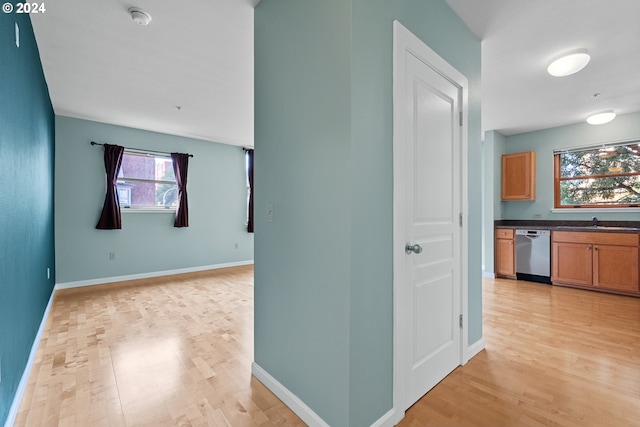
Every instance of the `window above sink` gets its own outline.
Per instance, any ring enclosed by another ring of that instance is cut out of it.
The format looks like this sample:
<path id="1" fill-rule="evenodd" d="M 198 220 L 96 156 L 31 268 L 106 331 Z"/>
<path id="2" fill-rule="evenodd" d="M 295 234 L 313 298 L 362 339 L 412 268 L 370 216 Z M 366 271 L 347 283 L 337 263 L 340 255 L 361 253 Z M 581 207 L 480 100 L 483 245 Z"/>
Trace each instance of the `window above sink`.
<path id="1" fill-rule="evenodd" d="M 640 208 L 640 141 L 636 140 L 631 142 L 610 144 L 565 150 L 555 150 L 554 157 L 555 209 L 578 208 L 596 208 L 600 209 L 621 208 Z"/>

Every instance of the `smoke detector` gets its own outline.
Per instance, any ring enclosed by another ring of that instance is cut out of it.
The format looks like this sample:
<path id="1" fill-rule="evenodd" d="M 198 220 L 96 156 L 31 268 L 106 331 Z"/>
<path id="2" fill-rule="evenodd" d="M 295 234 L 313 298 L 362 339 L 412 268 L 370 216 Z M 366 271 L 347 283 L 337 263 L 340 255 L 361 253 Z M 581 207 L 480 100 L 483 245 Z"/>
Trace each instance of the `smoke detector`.
<path id="1" fill-rule="evenodd" d="M 133 7 L 132 7 L 128 9 L 128 11 L 131 16 L 131 17 L 135 23 L 141 25 L 146 26 L 152 19 L 152 17 L 146 12 L 139 8 Z"/>

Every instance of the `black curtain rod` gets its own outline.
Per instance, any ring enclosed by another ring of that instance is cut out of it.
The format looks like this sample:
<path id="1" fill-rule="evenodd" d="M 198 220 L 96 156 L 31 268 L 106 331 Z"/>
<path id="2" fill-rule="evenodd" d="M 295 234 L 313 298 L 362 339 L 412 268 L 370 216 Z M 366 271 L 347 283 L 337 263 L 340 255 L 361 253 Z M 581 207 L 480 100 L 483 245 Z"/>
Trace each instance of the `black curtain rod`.
<path id="1" fill-rule="evenodd" d="M 161 154 L 170 155 L 171 153 L 159 151 L 143 149 L 133 148 L 129 147 L 124 149 L 135 150 L 142 152 L 153 153 Z M 91 145 L 105 146 L 104 145 L 104 144 L 91 141 Z M 189 153 L 189 157 L 193 158 L 193 155 Z"/>

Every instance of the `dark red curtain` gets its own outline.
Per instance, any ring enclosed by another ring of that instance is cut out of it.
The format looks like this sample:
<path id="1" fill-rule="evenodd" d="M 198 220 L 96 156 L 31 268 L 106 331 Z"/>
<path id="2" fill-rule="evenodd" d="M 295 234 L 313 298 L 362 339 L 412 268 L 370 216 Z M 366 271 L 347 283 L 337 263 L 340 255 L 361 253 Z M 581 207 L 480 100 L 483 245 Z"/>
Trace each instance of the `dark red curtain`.
<path id="1" fill-rule="evenodd" d="M 171 153 L 171 157 L 173 162 L 173 167 L 177 183 L 179 194 L 178 208 L 176 212 L 174 223 L 174 227 L 189 227 L 188 212 L 187 189 L 187 172 L 188 168 L 189 154 L 175 153 Z"/>
<path id="2" fill-rule="evenodd" d="M 106 176 L 106 195 L 100 219 L 96 227 L 98 229 L 122 229 L 120 208 L 117 191 L 117 177 L 122 161 L 124 147 L 116 145 L 104 144 L 104 161 Z"/>
<path id="3" fill-rule="evenodd" d="M 247 168 L 249 187 L 248 217 L 247 231 L 250 233 L 254 233 L 254 183 L 253 185 L 254 179 L 253 178 L 254 150 L 250 148 L 247 152 Z"/>

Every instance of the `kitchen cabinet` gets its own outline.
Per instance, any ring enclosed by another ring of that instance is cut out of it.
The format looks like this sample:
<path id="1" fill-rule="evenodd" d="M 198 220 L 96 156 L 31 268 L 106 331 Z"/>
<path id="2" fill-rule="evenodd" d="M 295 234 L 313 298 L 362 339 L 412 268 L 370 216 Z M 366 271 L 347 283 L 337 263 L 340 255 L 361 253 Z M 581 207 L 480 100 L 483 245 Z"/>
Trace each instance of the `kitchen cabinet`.
<path id="1" fill-rule="evenodd" d="M 633 293 L 639 293 L 639 235 L 635 233 L 570 232 L 554 231 L 552 237 L 552 283 L 557 284 L 575 285 L 599 289 Z"/>
<path id="2" fill-rule="evenodd" d="M 570 284 L 588 286 L 592 286 L 593 269 L 592 264 L 593 258 L 591 245 L 582 243 L 578 243 L 558 242 L 554 240 L 552 244 L 552 283 L 558 282 L 566 284 Z"/>
<path id="3" fill-rule="evenodd" d="M 638 247 L 633 247 L 606 245 L 596 245 L 594 249 L 593 280 L 594 286 L 628 292 L 639 292 L 638 271 Z"/>
<path id="4" fill-rule="evenodd" d="M 506 154 L 502 155 L 502 191 L 502 201 L 535 200 L 536 194 L 536 156 L 534 151 Z"/>
<path id="5" fill-rule="evenodd" d="M 501 229 L 495 229 L 495 273 L 497 277 L 516 278 L 515 265 L 515 236 L 514 229 Z"/>

